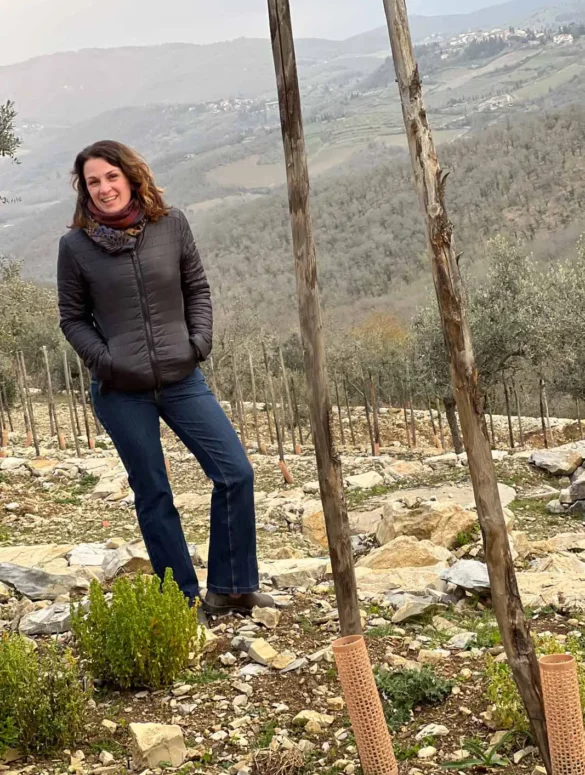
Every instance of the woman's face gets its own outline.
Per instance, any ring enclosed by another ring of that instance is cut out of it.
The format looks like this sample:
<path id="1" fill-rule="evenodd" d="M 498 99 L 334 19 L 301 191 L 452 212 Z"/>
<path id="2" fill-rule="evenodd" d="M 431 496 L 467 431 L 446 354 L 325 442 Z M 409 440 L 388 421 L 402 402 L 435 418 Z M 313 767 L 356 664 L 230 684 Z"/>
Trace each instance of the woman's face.
<path id="1" fill-rule="evenodd" d="M 95 206 L 105 213 L 114 214 L 124 209 L 130 202 L 132 195 L 132 190 L 129 180 L 120 168 L 113 166 L 103 158 L 94 158 L 87 161 L 84 166 L 84 176 L 89 194 Z"/>

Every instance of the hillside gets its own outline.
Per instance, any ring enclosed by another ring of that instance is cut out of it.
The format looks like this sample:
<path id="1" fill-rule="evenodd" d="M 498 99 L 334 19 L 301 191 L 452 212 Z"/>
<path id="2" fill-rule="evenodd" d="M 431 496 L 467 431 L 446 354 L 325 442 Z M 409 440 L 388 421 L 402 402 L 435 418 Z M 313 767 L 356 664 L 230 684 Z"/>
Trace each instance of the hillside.
<path id="1" fill-rule="evenodd" d="M 458 244 L 468 271 L 479 272 L 484 241 L 500 231 L 536 243 L 543 261 L 558 258 L 563 230 L 582 226 L 585 201 L 585 108 L 573 107 L 563 111 L 526 118 L 484 130 L 475 136 L 442 148 L 443 166 L 451 171 L 448 195 L 450 214 L 457 228 Z M 321 286 L 327 308 L 343 307 L 348 315 L 366 300 L 400 298 L 402 306 L 414 290 L 405 287 L 428 280 L 424 239 L 408 161 L 404 155 L 392 158 L 381 144 L 367 150 L 354 171 L 314 180 L 312 202 Z M 218 305 L 232 305 L 243 299 L 265 319 L 294 312 L 294 294 L 288 209 L 285 190 L 281 188 L 258 201 L 223 207 L 220 218 L 213 210 L 191 216 Z M 47 231 L 56 229 L 56 211 L 46 210 L 35 217 L 36 230 L 23 248 L 29 256 L 34 254 L 35 277 L 46 276 L 46 266 L 53 274 L 56 243 L 46 254 Z M 70 213 L 70 203 L 59 204 L 61 226 L 54 233 L 55 242 Z"/>
<path id="2" fill-rule="evenodd" d="M 70 125 L 72 116 L 80 121 L 111 109 L 157 103 L 177 104 L 193 103 L 239 96 L 249 98 L 275 94 L 274 77 L 270 47 L 267 40 L 241 38 L 234 41 L 206 45 L 174 44 L 105 49 L 90 49 L 35 58 L 21 63 L 0 67 L 0 93 L 16 101 L 22 118 L 27 120 Z M 297 48 L 301 78 L 307 83 L 352 73 L 367 74 L 377 67 L 380 58 L 389 52 L 387 29 L 383 28 L 342 41 L 298 39 Z M 560 0 L 538 13 L 544 4 L 541 0 L 512 0 L 506 3 L 470 13 L 444 16 L 411 16 L 411 26 L 415 40 L 420 41 L 431 36 L 450 35 L 470 29 L 484 29 L 526 22 L 534 16 L 541 22 L 551 22 L 561 13 L 575 13 L 576 0 Z"/>

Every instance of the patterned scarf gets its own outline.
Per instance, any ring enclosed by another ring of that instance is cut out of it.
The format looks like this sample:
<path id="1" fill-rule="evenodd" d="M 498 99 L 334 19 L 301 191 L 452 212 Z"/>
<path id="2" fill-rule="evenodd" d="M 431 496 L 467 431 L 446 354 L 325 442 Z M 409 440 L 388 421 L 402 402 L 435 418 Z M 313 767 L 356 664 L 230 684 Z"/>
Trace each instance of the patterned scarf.
<path id="1" fill-rule="evenodd" d="M 102 212 L 89 201 L 87 211 L 88 224 L 84 231 L 94 242 L 109 253 L 113 254 L 128 250 L 135 249 L 139 237 L 146 225 L 146 219 L 137 201 L 133 199 L 122 212 L 111 215 Z"/>

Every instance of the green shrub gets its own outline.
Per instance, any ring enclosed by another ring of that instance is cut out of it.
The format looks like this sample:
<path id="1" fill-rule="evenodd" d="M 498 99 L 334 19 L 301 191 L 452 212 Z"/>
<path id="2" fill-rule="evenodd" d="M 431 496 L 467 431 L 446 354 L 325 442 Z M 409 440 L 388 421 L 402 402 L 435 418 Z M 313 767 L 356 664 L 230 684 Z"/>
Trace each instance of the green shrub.
<path id="1" fill-rule="evenodd" d="M 19 635 L 11 634 L 0 638 L 0 753 L 8 747 L 18 747 L 25 753 L 38 753 L 59 749 L 76 743 L 83 729 L 88 696 L 83 688 L 82 679 L 77 662 L 70 651 L 60 652 L 54 643 L 40 644 L 36 650 L 33 644 Z"/>
<path id="2" fill-rule="evenodd" d="M 392 672 L 382 668 L 376 672 L 376 682 L 383 701 L 386 719 L 391 729 L 395 729 L 409 722 L 412 709 L 419 705 L 434 705 L 443 702 L 450 693 L 454 683 L 439 676 L 430 666 L 424 666 L 420 671 L 405 669 Z"/>
<path id="3" fill-rule="evenodd" d="M 88 615 L 72 607 L 72 628 L 81 653 L 94 677 L 123 688 L 138 687 L 159 688 L 170 683 L 187 667 L 190 652 L 200 652 L 204 641 L 204 630 L 198 625 L 196 607 L 189 608 L 187 600 L 172 578 L 172 572 L 168 569 L 161 587 L 158 577 L 138 575 L 133 581 L 125 577 L 115 580 L 112 589 L 112 599 L 109 605 L 99 582 L 93 581 L 90 590 Z"/>
<path id="4" fill-rule="evenodd" d="M 495 717 L 499 726 L 520 731 L 529 731 L 529 721 L 510 668 L 507 663 L 497 663 L 494 659 L 489 659 L 486 667 L 487 687 L 487 697 L 491 704 L 495 706 Z M 570 653 L 576 658 L 581 701 L 581 705 L 585 710 L 585 666 L 583 662 L 585 654 L 578 638 L 568 638 L 566 643 L 561 643 L 552 636 L 535 636 L 534 639 L 537 656 Z"/>

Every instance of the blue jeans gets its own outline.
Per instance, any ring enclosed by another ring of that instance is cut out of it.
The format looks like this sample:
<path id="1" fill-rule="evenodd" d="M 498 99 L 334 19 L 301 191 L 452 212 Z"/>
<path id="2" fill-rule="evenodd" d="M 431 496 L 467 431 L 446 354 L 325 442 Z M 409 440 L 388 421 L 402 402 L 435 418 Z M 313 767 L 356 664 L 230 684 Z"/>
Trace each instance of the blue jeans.
<path id="1" fill-rule="evenodd" d="M 256 591 L 259 586 L 256 547 L 254 496 L 254 473 L 243 447 L 230 422 L 207 385 L 203 374 L 198 367 L 191 376 L 160 391 L 131 392 L 111 391 L 101 395 L 97 383 L 92 382 L 92 392 L 96 413 L 115 446 L 127 471 L 130 485 L 135 494 L 135 503 L 139 524 L 154 571 L 162 579 L 167 568 L 171 568 L 175 581 L 190 601 L 199 595 L 199 586 L 169 482 L 161 443 L 159 418 L 163 419 L 192 453 L 214 485 L 211 502 L 211 522 L 207 589 L 218 594 L 243 594 Z"/>

